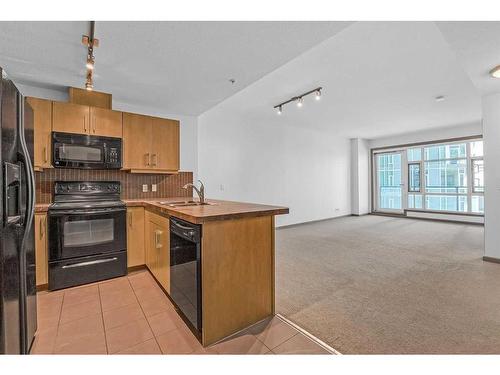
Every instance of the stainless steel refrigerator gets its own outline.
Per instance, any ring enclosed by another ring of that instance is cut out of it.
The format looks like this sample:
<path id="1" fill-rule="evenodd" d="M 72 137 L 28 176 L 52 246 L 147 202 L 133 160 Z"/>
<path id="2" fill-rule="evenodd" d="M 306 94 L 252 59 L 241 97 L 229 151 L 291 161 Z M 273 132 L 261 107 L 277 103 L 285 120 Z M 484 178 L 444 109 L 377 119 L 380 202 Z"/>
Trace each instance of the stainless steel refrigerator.
<path id="1" fill-rule="evenodd" d="M 0 354 L 29 354 L 36 330 L 36 284 L 34 238 L 34 207 L 35 201 L 33 161 L 33 111 L 5 72 L 0 68 L 1 81 L 0 86 L 0 162 L 1 166 L 0 183 Z"/>

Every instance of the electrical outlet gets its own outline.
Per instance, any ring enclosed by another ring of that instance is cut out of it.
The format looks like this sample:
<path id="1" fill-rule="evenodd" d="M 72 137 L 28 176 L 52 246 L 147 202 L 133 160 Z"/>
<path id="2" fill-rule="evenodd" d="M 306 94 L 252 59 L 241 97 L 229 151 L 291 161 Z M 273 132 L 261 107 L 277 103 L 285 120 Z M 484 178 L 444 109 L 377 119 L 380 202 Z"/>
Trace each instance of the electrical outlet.
<path id="1" fill-rule="evenodd" d="M 157 190 L 157 184 L 152 184 L 151 189 L 152 192 L 156 192 Z"/>
<path id="2" fill-rule="evenodd" d="M 148 192 L 148 186 L 147 184 L 143 184 L 142 187 L 142 192 Z"/>
<path id="3" fill-rule="evenodd" d="M 220 188 L 219 186 L 220 190 L 220 191 L 224 191 L 225 188 L 223 184 L 220 184 Z"/>

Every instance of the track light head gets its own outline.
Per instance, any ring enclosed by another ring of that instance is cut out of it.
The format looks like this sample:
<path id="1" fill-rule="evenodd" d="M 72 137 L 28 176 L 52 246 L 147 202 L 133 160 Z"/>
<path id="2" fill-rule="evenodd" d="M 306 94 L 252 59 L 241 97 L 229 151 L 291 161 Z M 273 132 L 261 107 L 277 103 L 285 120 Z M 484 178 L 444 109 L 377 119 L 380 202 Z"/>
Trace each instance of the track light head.
<path id="1" fill-rule="evenodd" d="M 303 106 L 303 99 L 302 97 L 298 97 L 297 102 L 297 107 L 299 107 L 299 108 Z"/>
<path id="2" fill-rule="evenodd" d="M 316 91 L 315 94 L 315 98 L 316 100 L 320 100 L 321 98 L 321 91 L 320 89 Z"/>
<path id="3" fill-rule="evenodd" d="M 278 106 L 277 110 L 277 114 L 280 115 L 282 114 L 282 106 L 280 106 L 282 105 Z"/>

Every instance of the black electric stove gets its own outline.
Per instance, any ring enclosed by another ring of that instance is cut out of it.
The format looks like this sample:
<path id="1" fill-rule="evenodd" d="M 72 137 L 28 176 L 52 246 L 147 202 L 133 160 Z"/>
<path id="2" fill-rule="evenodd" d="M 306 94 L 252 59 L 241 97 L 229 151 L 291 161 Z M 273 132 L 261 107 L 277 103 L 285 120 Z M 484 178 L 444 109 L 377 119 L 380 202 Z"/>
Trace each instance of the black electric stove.
<path id="1" fill-rule="evenodd" d="M 49 290 L 59 289 L 126 275 L 127 271 L 127 259 L 126 206 L 120 199 L 120 182 L 111 181 L 83 182 L 55 182 L 54 202 L 49 208 L 48 214 L 49 272 Z"/>

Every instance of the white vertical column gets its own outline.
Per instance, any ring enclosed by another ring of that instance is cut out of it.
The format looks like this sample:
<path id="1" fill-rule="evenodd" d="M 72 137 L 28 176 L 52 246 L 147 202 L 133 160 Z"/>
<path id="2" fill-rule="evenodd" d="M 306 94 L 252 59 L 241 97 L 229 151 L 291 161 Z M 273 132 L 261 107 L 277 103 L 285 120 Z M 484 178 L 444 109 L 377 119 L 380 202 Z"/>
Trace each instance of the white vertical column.
<path id="1" fill-rule="evenodd" d="M 370 181 L 369 176 L 370 172 L 369 167 L 369 158 L 370 158 L 367 140 L 356 138 L 351 140 L 351 213 L 354 215 L 363 215 L 369 213 L 369 206 Z"/>
<path id="2" fill-rule="evenodd" d="M 494 94 L 483 97 L 482 101 L 483 123 L 484 156 L 485 174 L 485 190 L 484 194 L 485 204 L 485 257 L 495 258 L 500 260 L 500 162 L 500 94 Z"/>

